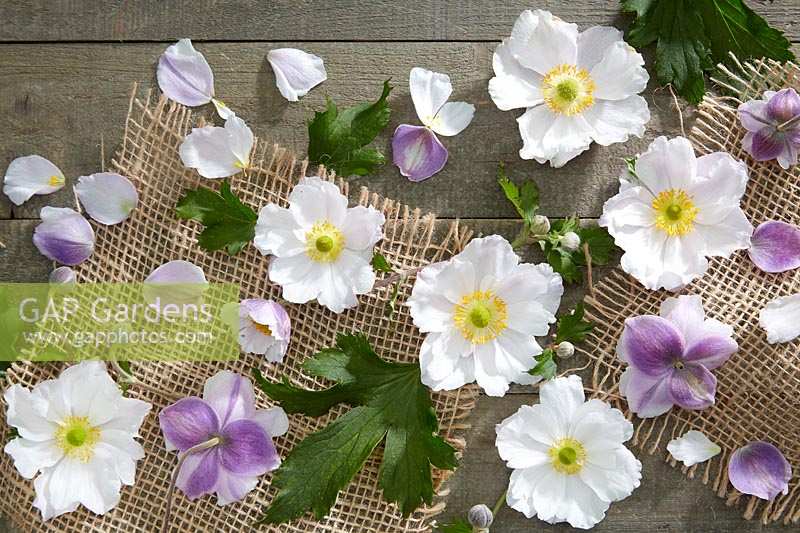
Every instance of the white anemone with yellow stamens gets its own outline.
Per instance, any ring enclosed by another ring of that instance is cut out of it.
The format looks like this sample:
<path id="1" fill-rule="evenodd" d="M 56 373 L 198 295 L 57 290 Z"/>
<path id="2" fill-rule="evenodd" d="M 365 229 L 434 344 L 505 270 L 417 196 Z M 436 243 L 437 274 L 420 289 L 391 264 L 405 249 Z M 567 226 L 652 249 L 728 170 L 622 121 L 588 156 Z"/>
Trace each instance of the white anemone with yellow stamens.
<path id="1" fill-rule="evenodd" d="M 540 404 L 523 406 L 514 414 L 496 426 L 496 445 L 500 456 L 512 470 L 506 500 L 509 506 L 530 518 L 535 516 L 550 523 L 568 522 L 574 528 L 589 529 L 602 520 L 611 503 L 626 498 L 640 485 L 642 465 L 623 444 L 633 436 L 633 426 L 620 411 L 597 399 L 586 401 L 581 379 L 575 375 L 549 381 L 541 386 L 539 392 Z"/>
<path id="2" fill-rule="evenodd" d="M 144 457 L 144 449 L 135 439 L 144 418 L 152 408 L 149 403 L 124 396 L 108 374 L 102 362 L 90 361 L 67 367 L 57 379 L 43 381 L 30 390 L 16 384 L 6 390 L 4 397 L 7 407 L 7 424 L 16 428 L 19 436 L 9 441 L 3 450 L 13 458 L 15 467 L 24 478 L 33 478 L 36 495 L 33 503 L 45 520 L 73 511 L 81 504 L 96 514 L 104 514 L 119 503 L 121 485 L 134 485 L 136 462 Z"/>
<path id="3" fill-rule="evenodd" d="M 356 295 L 368 293 L 374 285 L 375 274 L 370 264 L 375 244 L 383 238 L 382 227 L 385 221 L 384 215 L 372 207 L 359 206 L 348 208 L 348 200 L 334 184 L 316 177 L 306 177 L 296 185 L 289 196 L 289 209 L 268 203 L 259 213 L 254 244 L 264 254 L 273 255 L 269 268 L 269 279 L 283 287 L 283 298 L 292 303 L 305 303 L 315 299 L 322 305 L 337 313 L 357 305 Z"/>
<path id="4" fill-rule="evenodd" d="M 503 396 L 511 383 L 530 384 L 540 379 L 527 373 L 536 363 L 534 357 L 543 351 L 533 337 L 546 335 L 558 309 L 563 290 L 561 277 L 547 264 L 521 264 L 510 244 L 502 237 L 493 235 L 471 241 L 463 251 L 448 261 L 433 264 L 423 269 L 416 279 L 408 304 L 415 325 L 427 335 L 421 348 L 420 361 L 423 383 L 435 390 L 452 390 L 475 380 L 490 396 Z"/>
<path id="5" fill-rule="evenodd" d="M 589 148 L 592 141 L 604 146 L 627 141 L 629 135 L 642 136 L 650 115 L 646 101 L 640 95 L 649 80 L 642 56 L 624 42 L 622 32 L 614 28 L 596 26 L 580 32 L 575 24 L 566 23 L 544 10 L 526 10 L 518 18 L 509 37 L 498 46 L 493 57 L 494 78 L 489 81 L 489 94 L 500 110 L 525 108 L 526 112 L 517 120 L 524 145 L 519 154 L 524 159 L 534 159 L 541 163 L 549 161 L 552 167 L 559 167 Z"/>
<path id="6" fill-rule="evenodd" d="M 647 288 L 675 290 L 703 275 L 708 266 L 708 257 L 729 257 L 735 251 L 749 248 L 753 227 L 739 206 L 748 181 L 747 166 L 726 153 L 718 152 L 696 157 L 690 141 L 682 137 L 670 139 L 659 137 L 653 141 L 646 152 L 635 160 L 635 176 L 626 171 L 620 179 L 620 192 L 606 202 L 599 223 L 606 228 L 624 252 L 620 266 Z"/>

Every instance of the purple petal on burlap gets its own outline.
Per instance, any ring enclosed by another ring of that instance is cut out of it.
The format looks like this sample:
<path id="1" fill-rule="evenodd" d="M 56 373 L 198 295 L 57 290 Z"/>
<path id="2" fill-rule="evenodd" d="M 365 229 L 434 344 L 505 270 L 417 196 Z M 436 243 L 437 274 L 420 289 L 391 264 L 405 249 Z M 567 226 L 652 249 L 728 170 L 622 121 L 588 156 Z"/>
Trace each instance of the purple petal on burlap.
<path id="1" fill-rule="evenodd" d="M 785 143 L 782 135 L 776 132 L 774 127 L 770 126 L 766 126 L 750 135 L 749 150 L 750 155 L 757 161 L 766 161 L 775 159 L 785 150 Z"/>
<path id="2" fill-rule="evenodd" d="M 719 335 L 709 335 L 695 341 L 686 351 L 684 355 L 684 361 L 701 364 L 708 369 L 713 369 L 719 367 L 731 357 L 738 349 L 738 345 L 736 341 L 730 337 Z"/>
<path id="3" fill-rule="evenodd" d="M 759 225 L 753 234 L 751 240 L 751 246 L 748 252 L 750 258 L 756 266 L 764 272 L 775 273 L 783 272 L 800 267 L 800 228 L 794 225 L 779 221 L 770 220 Z"/>
<path id="4" fill-rule="evenodd" d="M 768 101 L 766 107 L 766 111 L 769 118 L 777 124 L 781 124 L 796 118 L 800 113 L 800 95 L 792 88 L 786 88 L 775 93 Z"/>
<path id="5" fill-rule="evenodd" d="M 33 243 L 41 253 L 50 259 L 66 265 L 74 266 L 86 260 L 93 252 L 95 241 L 95 234 L 89 222 L 80 214 L 70 208 L 55 208 L 47 206 L 42 208 L 40 214 L 42 221 L 34 230 Z"/>
<path id="6" fill-rule="evenodd" d="M 673 370 L 668 379 L 669 387 L 674 403 L 685 409 L 694 410 L 702 410 L 714 404 L 717 380 L 715 376 L 701 364 L 685 363 L 682 368 Z"/>
<path id="7" fill-rule="evenodd" d="M 216 413 L 205 401 L 196 397 L 188 397 L 180 400 L 162 410 L 159 414 L 159 424 L 166 441 L 168 449 L 176 448 L 180 451 L 184 451 L 209 439 L 219 431 L 219 423 Z"/>
<path id="8" fill-rule="evenodd" d="M 259 475 L 277 468 L 280 463 L 280 458 L 271 439 L 260 425 L 250 420 L 238 420 L 227 425 L 222 433 L 223 444 L 220 448 L 220 463 L 228 471 L 238 475 L 247 476 Z"/>
<path id="9" fill-rule="evenodd" d="M 648 418 L 660 415 L 668 411 L 674 405 L 666 376 L 656 377 L 648 376 L 630 366 L 623 372 L 619 385 L 620 392 L 627 400 L 630 410 L 641 418 Z"/>
<path id="10" fill-rule="evenodd" d="M 734 452 L 731 457 L 728 467 L 729 478 L 733 486 L 740 492 L 758 497 L 767 500 L 773 500 L 779 493 L 788 494 L 788 482 L 792 476 L 792 467 L 778 448 L 771 444 L 761 441 L 750 443 Z"/>
<path id="11" fill-rule="evenodd" d="M 176 486 L 182 490 L 188 499 L 193 500 L 199 497 L 214 491 L 215 487 L 220 476 L 219 452 L 218 448 L 213 448 L 208 450 L 194 453 L 186 457 L 176 479 Z"/>
<path id="12" fill-rule="evenodd" d="M 402 175 L 407 177 L 410 181 L 417 182 L 425 180 L 440 171 L 446 163 L 448 158 L 448 151 L 441 143 L 434 132 L 427 127 L 402 124 L 395 130 L 392 140 L 393 162 L 399 168 Z"/>
<path id="13" fill-rule="evenodd" d="M 767 114 L 767 102 L 759 99 L 745 102 L 739 105 L 738 109 L 738 113 L 741 124 L 747 131 L 752 132 L 758 131 L 767 125 L 771 125 L 772 123 Z"/>
<path id="14" fill-rule="evenodd" d="M 627 319 L 618 345 L 617 352 L 620 358 L 643 373 L 652 376 L 660 376 L 672 368 L 673 363 L 682 357 L 685 346 L 683 337 L 676 327 L 669 321 L 659 316 L 645 315 Z"/>
<path id="15" fill-rule="evenodd" d="M 197 106 L 209 103 L 214 95 L 214 78 L 211 69 L 203 55 L 194 49 L 189 39 L 181 39 L 175 44 L 169 46 L 159 59 L 157 70 L 157 78 L 159 86 L 164 94 L 171 99 L 187 106 Z"/>

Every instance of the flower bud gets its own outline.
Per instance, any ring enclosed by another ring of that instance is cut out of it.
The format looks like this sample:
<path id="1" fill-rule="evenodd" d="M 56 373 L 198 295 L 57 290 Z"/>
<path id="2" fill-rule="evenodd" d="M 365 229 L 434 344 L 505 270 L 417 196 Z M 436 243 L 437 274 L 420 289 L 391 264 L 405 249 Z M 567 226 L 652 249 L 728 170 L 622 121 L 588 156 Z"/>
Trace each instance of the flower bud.
<path id="1" fill-rule="evenodd" d="M 76 282 L 76 275 L 73 269 L 64 265 L 53 270 L 49 276 L 49 283 L 54 284 L 70 284 Z"/>
<path id="2" fill-rule="evenodd" d="M 580 237 L 574 232 L 567 232 L 560 238 L 560 242 L 561 248 L 567 251 L 572 252 L 577 251 L 581 243 Z"/>
<path id="3" fill-rule="evenodd" d="M 548 217 L 541 215 L 535 215 L 532 221 L 531 228 L 531 232 L 535 235 L 541 235 L 545 234 L 549 232 L 551 227 Z"/>
<path id="4" fill-rule="evenodd" d="M 482 533 L 487 532 L 493 521 L 493 514 L 489 507 L 483 504 L 479 504 L 472 507 L 469 511 L 467 516 L 469 524 L 473 527 L 473 531 Z"/>
<path id="5" fill-rule="evenodd" d="M 575 348 L 573 344 L 567 341 L 563 341 L 557 345 L 556 350 L 556 355 L 560 358 L 564 359 L 574 356 Z"/>

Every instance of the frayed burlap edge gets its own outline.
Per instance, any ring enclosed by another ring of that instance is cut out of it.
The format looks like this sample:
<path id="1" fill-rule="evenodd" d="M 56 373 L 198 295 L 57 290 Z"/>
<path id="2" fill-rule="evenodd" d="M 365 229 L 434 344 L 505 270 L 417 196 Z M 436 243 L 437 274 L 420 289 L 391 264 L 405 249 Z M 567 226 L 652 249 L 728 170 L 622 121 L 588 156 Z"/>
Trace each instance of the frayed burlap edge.
<path id="1" fill-rule="evenodd" d="M 140 431 L 146 457 L 137 464 L 136 485 L 123 488 L 120 504 L 101 517 L 82 508 L 44 523 L 33 505 L 33 482 L 20 477 L 7 454 L 0 456 L 0 512 L 22 531 L 57 531 L 150 532 L 158 529 L 164 508 L 167 482 L 176 462 L 176 455 L 165 451 L 155 414 L 179 397 L 200 394 L 205 380 L 222 368 L 248 375 L 255 365 L 273 382 L 287 376 L 294 385 L 316 389 L 331 385 L 302 373 L 301 364 L 308 356 L 333 343 L 336 332 L 364 331 L 379 355 L 394 361 L 416 361 L 423 338 L 412 322 L 404 302 L 413 285 L 413 277 L 400 283 L 398 310 L 392 319 L 383 314 L 392 287 L 382 288 L 359 298 L 359 306 L 337 316 L 315 303 L 287 306 L 293 325 L 292 344 L 283 364 L 268 364 L 255 355 L 243 355 L 235 362 L 203 363 L 169 362 L 132 364 L 135 377 L 142 383 L 132 385 L 128 394 L 154 404 Z M 132 179 L 139 193 L 141 202 L 130 219 L 116 226 L 93 225 L 97 238 L 95 254 L 77 269 L 78 281 L 139 281 L 165 260 L 186 259 L 202 267 L 209 281 L 241 283 L 241 298 L 280 298 L 280 288 L 267 281 L 267 260 L 250 245 L 238 256 L 205 252 L 196 245 L 198 224 L 176 219 L 173 208 L 185 189 L 210 183 L 182 166 L 177 149 L 194 122 L 191 110 L 148 92 L 140 99 L 134 86 L 122 144 L 113 160 L 112 169 Z M 446 480 L 453 473 L 434 469 L 435 502 L 403 520 L 395 506 L 384 501 L 377 483 L 380 451 L 370 458 L 364 468 L 341 493 L 330 513 L 322 521 L 313 520 L 309 515 L 288 524 L 255 527 L 262 531 L 303 533 L 428 532 L 432 519 L 445 509 Z M 362 188 L 356 199 L 360 205 L 371 205 L 386 215 L 385 237 L 376 247 L 397 270 L 411 269 L 450 257 L 462 250 L 473 234 L 457 221 L 442 221 Z M 308 164 L 276 144 L 256 140 L 247 172 L 230 178 L 233 190 L 244 202 L 257 209 L 272 201 L 285 206 L 292 186 L 307 173 Z M 219 508 L 211 495 L 191 502 L 177 495 L 170 531 L 248 531 L 277 492 L 270 486 L 271 474 L 266 474 L 245 500 Z M 462 454 L 468 417 L 479 393 L 476 386 L 470 385 L 454 391 L 432 393 L 442 436 Z M 290 433 L 275 440 L 282 458 L 302 438 L 347 411 L 342 405 L 320 418 L 290 415 Z M 36 364 L 17 362 L 8 372 L 9 382 L 29 387 L 58 375 L 64 363 Z M 319 168 L 315 173 L 336 183 L 347 196 L 348 183 Z M 256 400 L 261 408 L 271 404 L 259 391 Z M 8 435 L 9 428 L 2 417 L 0 434 Z"/>
<path id="2" fill-rule="evenodd" d="M 621 270 L 616 270 L 597 285 L 593 296 L 587 298 L 587 316 L 598 324 L 581 351 L 591 359 L 593 396 L 614 402 L 635 424 L 632 442 L 649 453 L 663 453 L 670 464 L 677 466 L 690 478 L 698 477 L 730 505 L 742 505 L 746 519 L 757 517 L 764 524 L 780 522 L 787 524 L 800 522 L 800 342 L 769 346 L 758 323 L 758 311 L 770 300 L 776 297 L 800 292 L 800 271 L 777 275 L 762 273 L 753 266 L 744 252 L 738 252 L 730 259 L 713 259 L 704 277 L 681 290 L 680 294 L 701 294 L 707 314 L 733 325 L 740 349 L 725 365 L 714 371 L 718 380 L 717 403 L 712 407 L 698 413 L 673 408 L 668 414 L 645 420 L 633 417 L 619 393 L 618 384 L 623 365 L 615 358 L 616 344 L 626 318 L 643 314 L 657 314 L 661 302 L 672 294 L 661 291 L 648 291 Z M 742 206 L 754 226 L 770 218 L 797 224 L 800 220 L 800 169 L 783 170 L 775 161 L 760 163 L 751 160 L 740 145 L 744 132 L 738 121 L 736 109 L 741 102 L 760 97 L 764 91 L 792 86 L 800 90 L 800 68 L 795 64 L 765 60 L 740 64 L 737 73 L 721 65 L 723 80 L 717 80 L 732 96 L 706 95 L 698 110 L 699 118 L 689 137 L 699 155 L 721 150 L 748 163 L 750 179 Z M 769 502 L 739 493 L 729 484 L 727 468 L 731 453 L 739 447 L 753 440 L 766 440 L 779 447 L 792 465 L 794 474 L 789 485 L 789 492 Z M 691 429 L 701 430 L 722 447 L 722 453 L 709 461 L 686 469 L 665 451 L 666 443 Z"/>

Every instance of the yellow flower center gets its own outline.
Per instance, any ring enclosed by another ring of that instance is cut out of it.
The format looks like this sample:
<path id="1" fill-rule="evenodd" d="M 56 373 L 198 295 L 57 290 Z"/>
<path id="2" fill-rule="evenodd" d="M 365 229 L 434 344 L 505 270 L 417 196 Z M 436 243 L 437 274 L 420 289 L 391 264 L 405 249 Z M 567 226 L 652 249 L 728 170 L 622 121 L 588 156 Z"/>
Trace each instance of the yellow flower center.
<path id="1" fill-rule="evenodd" d="M 507 307 L 504 301 L 489 291 L 476 291 L 463 297 L 460 303 L 455 305 L 454 320 L 457 327 L 468 341 L 477 344 L 483 344 L 496 338 L 507 326 Z"/>
<path id="2" fill-rule="evenodd" d="M 573 475 L 581 471 L 586 459 L 586 453 L 584 448 L 580 442 L 572 438 L 563 438 L 555 443 L 548 451 L 553 468 L 557 471 L 564 474 Z"/>
<path id="3" fill-rule="evenodd" d="M 314 224 L 311 230 L 306 233 L 306 247 L 307 253 L 312 260 L 319 262 L 331 262 L 337 259 L 344 247 L 345 240 L 341 231 L 329 222 L 325 221 L 321 221 Z"/>
<path id="4" fill-rule="evenodd" d="M 594 103 L 593 95 L 596 85 L 589 75 L 588 71 L 574 65 L 562 64 L 551 69 L 545 76 L 542 83 L 542 93 L 545 103 L 554 113 L 563 114 L 569 116 L 579 114 Z"/>
<path id="5" fill-rule="evenodd" d="M 57 444 L 64 452 L 66 456 L 79 460 L 83 462 L 88 462 L 93 456 L 94 448 L 100 437 L 100 430 L 91 425 L 87 417 L 80 417 L 70 416 L 65 419 L 55 435 Z"/>
<path id="6" fill-rule="evenodd" d="M 271 330 L 268 325 L 257 323 L 259 322 L 252 321 L 254 328 L 263 334 L 267 336 L 272 336 L 272 334 Z"/>
<path id="7" fill-rule="evenodd" d="M 63 177 L 58 175 L 51 175 L 49 179 L 49 185 L 54 187 L 56 186 L 63 185 L 65 181 Z"/>
<path id="8" fill-rule="evenodd" d="M 693 230 L 693 224 L 699 210 L 694 204 L 691 198 L 685 191 L 678 189 L 670 189 L 661 192 L 652 202 L 652 207 L 656 213 L 655 224 L 657 227 L 671 236 L 679 236 L 687 234 Z"/>

